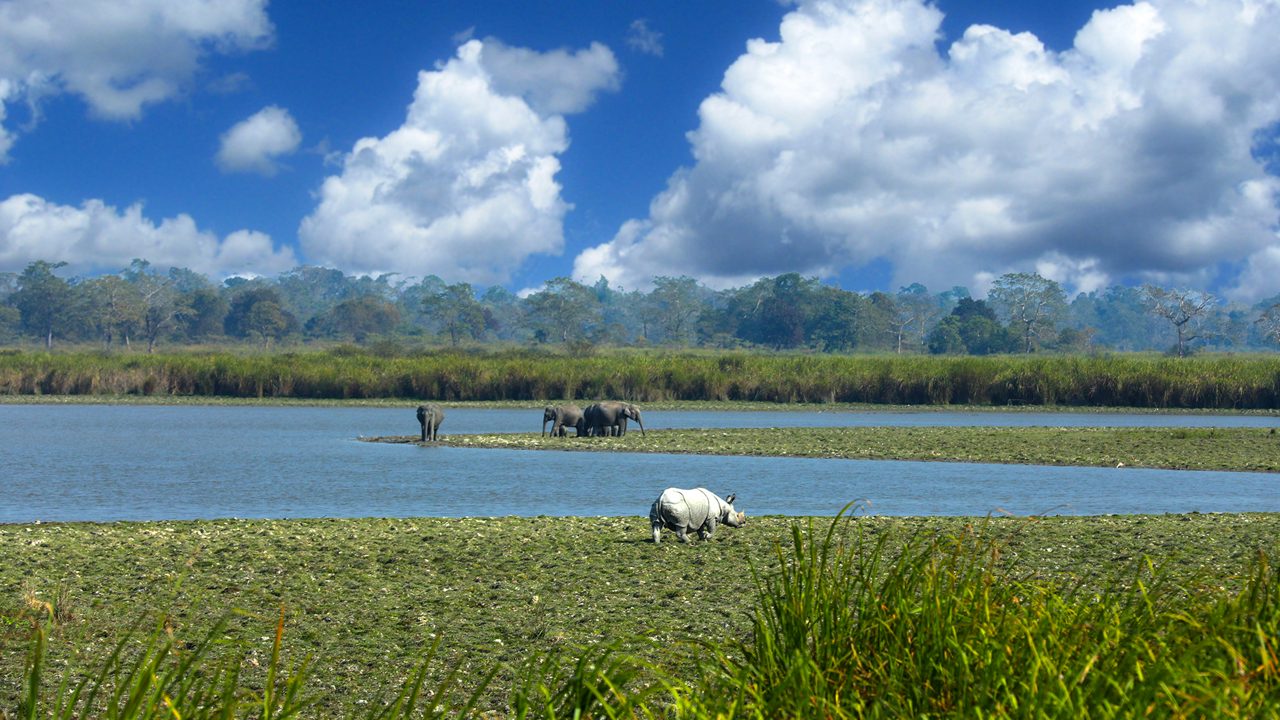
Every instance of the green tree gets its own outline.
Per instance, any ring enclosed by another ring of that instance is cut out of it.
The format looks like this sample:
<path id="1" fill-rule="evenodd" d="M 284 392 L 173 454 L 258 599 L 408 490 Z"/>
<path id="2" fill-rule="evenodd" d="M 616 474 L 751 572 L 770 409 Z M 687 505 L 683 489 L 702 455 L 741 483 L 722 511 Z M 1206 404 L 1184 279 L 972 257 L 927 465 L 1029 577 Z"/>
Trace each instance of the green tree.
<path id="1" fill-rule="evenodd" d="M 240 290 L 232 297 L 224 323 L 225 331 L 229 336 L 251 339 L 265 347 L 273 340 L 279 340 L 297 329 L 297 322 L 294 316 L 283 308 L 279 294 L 274 288 L 262 285 L 258 286 L 251 285 Z"/>
<path id="2" fill-rule="evenodd" d="M 524 339 L 520 334 L 523 327 L 521 301 L 515 294 L 500 286 L 490 286 L 479 298 L 485 318 L 485 330 L 500 340 Z"/>
<path id="3" fill-rule="evenodd" d="M 930 352 L 936 354 L 953 354 L 964 353 L 976 355 L 984 355 L 1008 352 L 1018 347 L 1018 338 L 999 322 L 993 309 L 984 300 L 975 300 L 966 297 L 959 300 L 951 313 L 936 325 L 930 333 L 927 344 Z"/>
<path id="4" fill-rule="evenodd" d="M 476 298 L 471 285 L 466 282 L 443 286 L 439 291 L 423 297 L 421 312 L 435 320 L 449 337 L 451 345 L 456 347 L 464 337 L 473 340 L 480 338 L 485 329 L 486 319 L 484 308 Z"/>
<path id="5" fill-rule="evenodd" d="M 747 287 L 734 292 L 727 311 L 736 325 L 735 335 L 750 343 L 781 349 L 801 347 L 807 344 L 809 327 L 813 316 L 814 302 L 819 284 L 816 278 L 805 278 L 797 273 L 789 273 L 770 278 L 764 278 Z"/>
<path id="6" fill-rule="evenodd" d="M 310 320 L 330 310 L 340 302 L 355 296 L 350 279 L 340 270 L 314 266 L 299 266 L 278 276 L 273 283 L 279 293 L 281 307 L 300 320 Z"/>
<path id="7" fill-rule="evenodd" d="M 536 337 L 544 340 L 553 339 L 566 343 L 572 340 L 581 340 L 588 337 L 591 327 L 599 322 L 601 316 L 599 304 L 595 293 L 591 288 L 566 277 L 558 277 L 546 282 L 543 288 L 525 299 L 526 318 Z"/>
<path id="8" fill-rule="evenodd" d="M 1167 289 L 1145 284 L 1142 289 L 1149 310 L 1152 314 L 1169 322 L 1174 328 L 1176 335 L 1176 353 L 1178 357 L 1185 357 L 1190 343 L 1203 337 L 1208 330 L 1203 323 L 1217 302 L 1217 298 L 1206 292 L 1184 288 L 1176 289 Z"/>
<path id="9" fill-rule="evenodd" d="M 826 351 L 850 351 L 856 349 L 860 341 L 860 328 L 865 319 L 869 302 L 862 295 L 834 287 L 822 286 L 817 289 L 814 303 L 815 311 L 810 321 L 808 333 L 810 342 L 816 347 Z"/>
<path id="10" fill-rule="evenodd" d="M 52 348 L 54 338 L 73 327 L 77 319 L 75 315 L 75 296 L 70 283 L 54 274 L 54 271 L 65 266 L 65 262 L 51 263 L 44 261 L 36 261 L 29 264 L 19 276 L 19 288 L 10 297 L 10 302 L 20 313 L 22 329 L 42 339 L 47 350 Z"/>
<path id="11" fill-rule="evenodd" d="M 1012 332 L 1016 332 L 1022 340 L 1022 352 L 1029 353 L 1041 346 L 1053 341 L 1057 327 L 1064 316 L 1067 307 L 1065 294 L 1057 282 L 1043 277 L 1036 273 L 1008 273 L 996 280 L 989 294 L 989 301 L 998 314 L 1006 318 Z"/>
<path id="12" fill-rule="evenodd" d="M 198 341 L 214 336 L 222 334 L 225 320 L 229 308 L 227 300 L 213 283 L 204 276 L 188 269 L 174 267 L 168 271 L 174 289 L 179 295 L 178 302 L 184 310 L 176 319 L 176 330 L 189 341 Z"/>
<path id="13" fill-rule="evenodd" d="M 334 337 L 349 338 L 362 345 L 372 335 L 385 335 L 391 333 L 399 323 L 401 317 L 399 309 L 394 303 L 369 295 L 365 295 L 345 300 L 307 321 L 305 328 L 308 335 L 315 337 Z"/>
<path id="14" fill-rule="evenodd" d="M 884 292 L 876 291 L 869 296 L 867 310 L 860 334 L 860 346 L 867 349 L 884 350 L 897 348 L 897 341 L 901 333 L 897 303 L 893 296 Z"/>
<path id="15" fill-rule="evenodd" d="M 1071 304 L 1068 312 L 1069 322 L 1073 327 L 1093 329 L 1093 343 L 1121 351 L 1150 350 L 1160 347 L 1160 336 L 1163 330 L 1149 311 L 1141 288 L 1117 285 L 1100 292 L 1096 291 L 1085 294 L 1079 294 Z"/>
<path id="16" fill-rule="evenodd" d="M 652 317 L 661 331 L 664 342 L 675 345 L 684 345 L 690 342 L 699 320 L 703 305 L 699 298 L 700 290 L 696 280 L 687 276 L 674 277 L 660 276 L 654 278 L 654 288 L 648 297 L 648 305 L 653 311 Z"/>
<path id="17" fill-rule="evenodd" d="M 1 272 L 0 277 L 0 342 L 7 343 L 17 340 L 21 327 L 21 313 L 11 304 L 10 299 L 12 295 L 19 287 L 19 274 L 11 272 Z"/>

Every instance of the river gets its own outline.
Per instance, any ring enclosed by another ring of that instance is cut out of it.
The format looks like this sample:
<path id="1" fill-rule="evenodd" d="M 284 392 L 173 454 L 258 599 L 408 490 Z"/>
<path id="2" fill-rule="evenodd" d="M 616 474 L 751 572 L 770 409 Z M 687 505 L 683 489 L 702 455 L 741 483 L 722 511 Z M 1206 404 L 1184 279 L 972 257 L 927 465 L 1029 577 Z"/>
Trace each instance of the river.
<path id="1" fill-rule="evenodd" d="M 864 501 L 862 512 L 891 515 L 1084 514 L 1280 511 L 1280 474 L 911 462 L 493 450 L 364 443 L 357 436 L 416 434 L 413 409 L 251 406 L 0 405 L 0 522 L 149 520 L 221 518 L 598 515 L 645 515 L 652 500 L 667 486 L 705 486 L 724 495 L 737 493 L 739 507 L 751 514 L 832 515 L 849 501 Z M 921 411 L 645 412 L 646 428 L 930 425 L 1053 426 L 1280 426 L 1275 415 L 943 412 Z M 443 433 L 534 432 L 540 425 L 538 410 L 448 409 Z"/>

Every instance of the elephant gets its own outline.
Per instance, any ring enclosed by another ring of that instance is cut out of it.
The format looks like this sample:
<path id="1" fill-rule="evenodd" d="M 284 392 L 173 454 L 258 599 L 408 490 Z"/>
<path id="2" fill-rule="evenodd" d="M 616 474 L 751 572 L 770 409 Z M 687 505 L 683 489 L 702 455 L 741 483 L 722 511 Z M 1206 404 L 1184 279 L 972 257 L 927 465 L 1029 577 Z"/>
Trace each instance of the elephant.
<path id="1" fill-rule="evenodd" d="M 440 406 L 433 404 L 422 404 L 417 409 L 417 417 L 421 427 L 421 442 L 434 441 L 438 439 L 438 429 L 444 418 L 444 411 Z"/>
<path id="2" fill-rule="evenodd" d="M 640 409 L 633 404 L 616 401 L 605 401 L 591 405 L 584 412 L 588 435 L 601 436 L 613 435 L 622 436 L 626 433 L 627 419 L 634 420 L 640 428 L 643 436 L 645 434 Z"/>
<path id="3" fill-rule="evenodd" d="M 566 436 L 568 427 L 575 428 L 577 438 L 587 435 L 587 430 L 584 413 L 579 407 L 573 404 L 559 406 L 549 406 L 544 409 L 544 417 L 542 425 L 543 436 L 546 436 L 546 425 L 549 421 L 553 422 L 551 433 L 553 437 L 558 436 L 562 437 Z"/>

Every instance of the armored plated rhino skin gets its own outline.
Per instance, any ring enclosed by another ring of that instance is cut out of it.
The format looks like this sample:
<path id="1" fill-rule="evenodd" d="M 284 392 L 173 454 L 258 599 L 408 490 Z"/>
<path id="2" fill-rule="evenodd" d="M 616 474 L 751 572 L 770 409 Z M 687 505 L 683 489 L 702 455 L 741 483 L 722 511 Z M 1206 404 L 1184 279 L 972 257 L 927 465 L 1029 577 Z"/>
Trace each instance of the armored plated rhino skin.
<path id="1" fill-rule="evenodd" d="M 718 522 L 734 527 L 741 527 L 745 520 L 745 513 L 736 511 L 733 506 L 736 495 L 723 499 L 704 488 L 687 489 L 667 488 L 651 506 L 650 517 L 654 543 L 659 544 L 663 527 L 675 531 L 680 542 L 689 542 L 687 532 L 691 529 L 697 530 L 701 539 L 705 540 L 712 535 Z"/>

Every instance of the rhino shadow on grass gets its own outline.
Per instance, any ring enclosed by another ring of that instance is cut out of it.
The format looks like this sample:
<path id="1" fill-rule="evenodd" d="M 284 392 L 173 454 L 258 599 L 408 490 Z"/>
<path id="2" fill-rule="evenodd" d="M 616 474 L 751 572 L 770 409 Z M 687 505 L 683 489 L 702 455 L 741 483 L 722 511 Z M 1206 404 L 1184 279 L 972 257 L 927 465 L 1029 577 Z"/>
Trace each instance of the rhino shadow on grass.
<path id="1" fill-rule="evenodd" d="M 672 487 L 664 490 L 650 508 L 650 520 L 654 544 L 660 544 L 662 528 L 674 531 L 681 542 L 689 543 L 688 530 L 697 530 L 701 540 L 710 538 L 719 522 L 734 527 L 741 527 L 745 521 L 745 513 L 736 511 L 733 506 L 736 494 L 723 499 L 704 488 L 684 489 Z"/>

